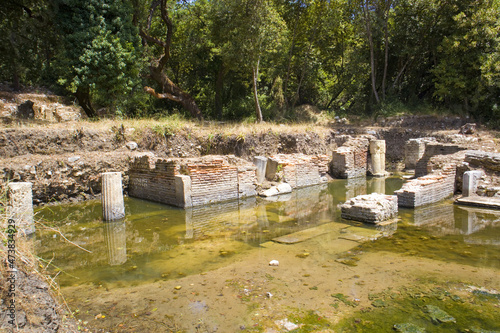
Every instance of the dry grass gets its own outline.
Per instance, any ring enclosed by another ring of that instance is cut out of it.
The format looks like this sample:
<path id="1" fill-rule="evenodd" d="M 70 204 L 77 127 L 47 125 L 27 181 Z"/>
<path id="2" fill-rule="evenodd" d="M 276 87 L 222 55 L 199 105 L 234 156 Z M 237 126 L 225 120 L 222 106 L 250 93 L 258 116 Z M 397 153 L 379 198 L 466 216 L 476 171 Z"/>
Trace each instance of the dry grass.
<path id="1" fill-rule="evenodd" d="M 15 256 L 14 267 L 17 271 L 16 276 L 16 288 L 15 292 L 16 314 L 25 313 L 29 327 L 31 318 L 36 326 L 38 321 L 36 312 L 39 310 L 39 306 L 33 298 L 35 296 L 30 293 L 30 289 L 20 288 L 20 286 L 30 282 L 18 280 L 25 275 L 34 276 L 36 280 L 47 283 L 49 295 L 55 300 L 58 300 L 62 307 L 54 303 L 54 310 L 63 318 L 68 315 L 73 318 L 72 313 L 60 291 L 59 285 L 56 281 L 57 275 L 52 277 L 47 271 L 52 262 L 44 262 L 36 255 L 34 245 L 34 239 L 23 234 L 19 229 L 14 237 L 15 243 Z M 10 284 L 7 278 L 10 274 L 12 267 L 9 267 L 8 256 L 8 236 L 7 227 L 10 216 L 7 207 L 8 202 L 6 186 L 0 191 L 0 278 L 0 297 L 7 302 L 11 299 L 7 294 Z M 35 222 L 35 228 L 46 227 Z"/>
<path id="2" fill-rule="evenodd" d="M 146 129 L 151 129 L 156 132 L 163 131 L 174 133 L 184 132 L 189 133 L 195 133 L 201 136 L 206 136 L 212 134 L 220 134 L 224 136 L 258 134 L 271 132 L 278 134 L 288 134 L 310 132 L 314 132 L 321 136 L 329 133 L 331 127 L 326 123 L 323 125 L 307 122 L 288 124 L 283 124 L 271 122 L 255 123 L 206 121 L 202 122 L 184 119 L 178 116 L 174 115 L 173 116 L 157 119 L 104 119 L 97 121 L 84 120 L 59 123 L 54 123 L 39 121 L 26 121 L 0 125 L 0 128 L 24 128 L 28 129 L 33 128 L 51 130 L 63 129 L 70 130 L 89 129 L 101 131 L 112 131 L 123 126 L 124 129 L 134 128 L 137 132 L 141 132 Z"/>

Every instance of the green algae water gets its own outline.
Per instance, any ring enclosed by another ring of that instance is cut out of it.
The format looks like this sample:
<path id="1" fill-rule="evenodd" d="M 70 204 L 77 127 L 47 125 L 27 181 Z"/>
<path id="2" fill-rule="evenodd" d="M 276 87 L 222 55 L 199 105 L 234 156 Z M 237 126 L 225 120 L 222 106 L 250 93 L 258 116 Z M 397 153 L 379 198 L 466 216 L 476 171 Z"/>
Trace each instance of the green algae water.
<path id="1" fill-rule="evenodd" d="M 436 266 L 436 270 L 448 265 L 500 272 L 500 211 L 455 206 L 450 200 L 412 210 L 400 209 L 398 222 L 379 227 L 340 219 L 339 204 L 352 197 L 373 192 L 391 194 L 401 187 L 403 180 L 397 176 L 384 179 L 336 180 L 328 184 L 299 189 L 288 195 L 267 200 L 254 198 L 185 210 L 133 198 L 126 198 L 126 218 L 116 222 L 103 222 L 100 201 L 94 201 L 73 205 L 47 206 L 37 211 L 37 216 L 47 227 L 37 229 L 35 244 L 38 255 L 47 263 L 61 286 L 75 301 L 69 305 L 82 307 L 103 288 L 116 294 L 162 283 L 177 283 L 224 270 L 227 266 L 243 267 L 263 259 L 264 253 L 270 252 L 286 261 L 298 261 L 303 274 L 275 287 L 275 294 L 299 279 L 323 279 L 326 274 L 335 274 L 330 280 L 312 285 L 302 282 L 303 297 L 326 297 L 324 315 L 319 315 L 320 309 L 311 309 L 303 314 L 287 302 L 289 318 L 299 325 L 297 332 L 311 332 L 331 329 L 336 332 L 424 332 L 486 332 L 500 329 L 498 314 L 499 301 L 497 291 L 485 289 L 475 281 L 463 280 L 451 275 L 447 281 L 423 279 L 410 286 L 390 286 L 377 293 L 369 292 L 377 288 L 373 283 L 362 281 L 363 273 L 353 274 L 356 284 L 351 294 L 334 291 L 334 284 L 344 283 L 343 275 L 353 272 L 367 272 L 369 263 L 389 256 Z M 244 291 L 237 302 L 249 302 L 246 321 L 254 320 L 254 311 L 262 318 L 262 302 L 269 301 L 263 293 L 255 294 L 255 300 Z M 253 326 L 241 325 L 243 331 L 260 331 L 277 326 L 276 321 L 262 320 Z M 244 282 L 235 282 L 234 277 L 220 276 L 221 281 L 229 281 L 224 288 L 233 289 L 235 294 L 247 289 Z M 331 295 L 314 296 L 321 284 L 330 284 Z M 301 240 L 296 244 L 279 244 L 276 240 L 291 238 L 293 234 Z M 281 281 L 262 268 L 262 274 L 269 284 Z M 79 295 L 85 289 L 86 300 L 78 301 L 71 288 L 77 288 Z M 102 321 L 86 320 L 104 329 L 111 329 Z M 123 325 L 119 331 L 126 331 L 126 320 L 111 325 Z M 143 330 L 163 331 L 144 324 Z M 206 297 L 198 305 L 217 301 Z M 219 323 L 218 332 L 232 332 L 226 329 Z M 190 297 L 203 293 L 196 289 Z M 187 327 L 178 331 L 198 331 Z M 66 239 L 50 228 L 57 228 Z M 151 317 L 161 310 L 150 310 Z M 176 295 L 171 301 L 179 302 Z M 394 275 L 389 271 L 387 277 Z"/>

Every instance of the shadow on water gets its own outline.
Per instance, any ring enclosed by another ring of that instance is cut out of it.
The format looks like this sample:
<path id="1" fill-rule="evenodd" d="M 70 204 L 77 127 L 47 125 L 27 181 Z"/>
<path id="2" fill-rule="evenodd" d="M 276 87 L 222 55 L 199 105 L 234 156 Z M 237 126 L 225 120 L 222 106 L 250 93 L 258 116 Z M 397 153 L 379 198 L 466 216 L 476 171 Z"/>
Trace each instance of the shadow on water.
<path id="1" fill-rule="evenodd" d="M 260 245 L 278 237 L 332 223 L 355 226 L 371 232 L 375 230 L 374 226 L 341 220 L 338 205 L 352 197 L 373 192 L 391 194 L 401 187 L 403 181 L 396 176 L 384 179 L 363 179 L 337 180 L 327 184 L 299 189 L 290 194 L 269 199 L 253 198 L 194 208 L 186 210 L 132 198 L 125 199 L 127 216 L 121 221 L 104 223 L 101 218 L 102 211 L 99 201 L 90 201 L 82 204 L 51 206 L 40 209 L 37 216 L 47 223 L 57 226 L 68 239 L 93 253 L 88 253 L 80 250 L 52 231 L 38 230 L 36 237 L 36 248 L 39 256 L 52 262 L 54 271 L 63 270 L 58 279 L 62 286 L 90 283 L 111 286 L 135 285 L 161 279 L 173 279 L 214 269 L 227 265 L 235 260 L 245 259 L 259 249 Z M 414 210 L 401 210 L 397 231 L 393 228 L 388 233 L 391 237 L 362 245 L 363 250 L 384 250 L 476 265 L 499 267 L 499 213 L 458 207 L 448 201 Z"/>

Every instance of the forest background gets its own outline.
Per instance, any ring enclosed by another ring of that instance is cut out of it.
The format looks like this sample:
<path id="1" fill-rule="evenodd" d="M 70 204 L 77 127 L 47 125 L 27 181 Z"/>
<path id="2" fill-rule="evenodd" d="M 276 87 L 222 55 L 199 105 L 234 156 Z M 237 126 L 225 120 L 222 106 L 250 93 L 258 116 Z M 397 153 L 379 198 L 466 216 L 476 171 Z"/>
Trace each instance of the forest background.
<path id="1" fill-rule="evenodd" d="M 303 104 L 312 104 L 332 116 L 385 116 L 401 112 L 411 113 L 441 110 L 500 125 L 500 0 L 183 0 L 4 0 L 0 10 L 0 82 L 7 82 L 15 91 L 27 87 L 42 87 L 55 93 L 72 97 L 92 119 L 104 115 L 116 117 L 155 117 L 176 113 L 194 118 L 255 121 L 296 121 L 296 107 Z"/>

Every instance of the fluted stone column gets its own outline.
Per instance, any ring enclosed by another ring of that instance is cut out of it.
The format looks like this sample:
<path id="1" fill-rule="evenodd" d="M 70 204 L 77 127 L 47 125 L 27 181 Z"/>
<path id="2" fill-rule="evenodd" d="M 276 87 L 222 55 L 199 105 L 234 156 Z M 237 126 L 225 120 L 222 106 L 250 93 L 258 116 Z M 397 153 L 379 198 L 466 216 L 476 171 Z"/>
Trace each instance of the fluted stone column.
<path id="1" fill-rule="evenodd" d="M 30 234 L 35 232 L 34 215 L 32 197 L 32 182 L 16 182 L 8 184 L 8 197 L 9 201 L 7 213 L 8 214 L 8 218 L 13 220 L 17 230 L 22 232 L 25 234 Z"/>
<path id="2" fill-rule="evenodd" d="M 102 173 L 102 201 L 103 217 L 105 221 L 111 221 L 120 219 L 125 216 L 125 212 L 123 195 L 122 184 L 122 177 L 121 172 L 108 172 L 106 173 Z"/>
<path id="3" fill-rule="evenodd" d="M 370 143 L 371 162 L 372 166 L 372 175 L 376 177 L 382 177 L 386 176 L 385 165 L 385 161 L 386 145 L 385 140 L 371 140 Z"/>
<path id="4" fill-rule="evenodd" d="M 482 176 L 482 171 L 480 170 L 475 170 L 473 171 L 466 171 L 463 176 L 463 187 L 462 191 L 463 197 L 475 196 L 476 194 L 477 189 L 479 180 Z"/>
<path id="5" fill-rule="evenodd" d="M 126 227 L 125 220 L 114 222 L 108 222 L 104 224 L 106 247 L 107 245 L 108 261 L 109 265 L 119 265 L 124 264 L 127 260 L 126 235 Z"/>

